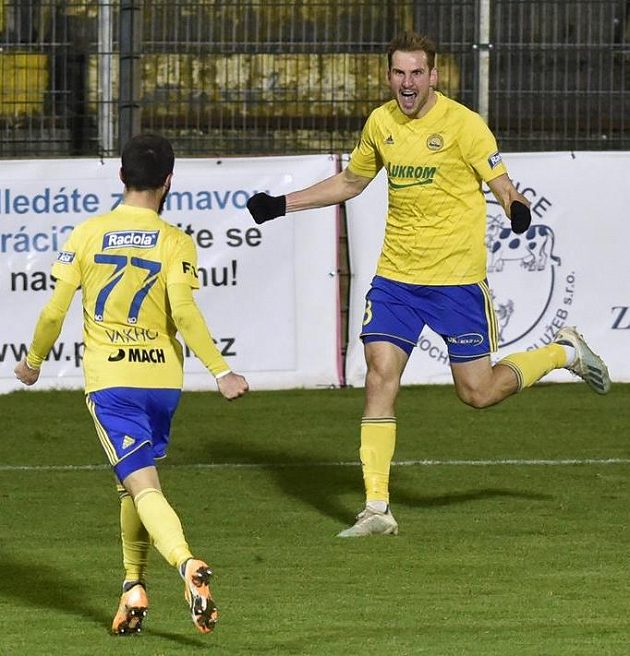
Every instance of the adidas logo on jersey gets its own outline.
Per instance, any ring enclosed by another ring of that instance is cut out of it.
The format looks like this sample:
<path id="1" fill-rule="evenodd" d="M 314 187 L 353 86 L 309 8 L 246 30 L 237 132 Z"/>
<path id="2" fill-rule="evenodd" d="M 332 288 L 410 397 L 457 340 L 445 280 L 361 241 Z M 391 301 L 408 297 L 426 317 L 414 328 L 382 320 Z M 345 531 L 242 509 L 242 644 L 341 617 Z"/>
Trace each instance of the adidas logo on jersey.
<path id="1" fill-rule="evenodd" d="M 388 145 L 394 145 L 394 141 L 392 135 L 390 134 L 384 141 L 385 144 Z"/>

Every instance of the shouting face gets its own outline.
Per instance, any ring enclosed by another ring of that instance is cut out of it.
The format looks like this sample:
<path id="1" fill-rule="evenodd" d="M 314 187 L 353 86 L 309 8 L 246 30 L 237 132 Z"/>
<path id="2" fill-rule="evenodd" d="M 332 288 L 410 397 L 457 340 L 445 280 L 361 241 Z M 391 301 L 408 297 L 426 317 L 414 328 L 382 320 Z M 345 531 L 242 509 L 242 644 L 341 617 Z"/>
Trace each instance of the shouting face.
<path id="1" fill-rule="evenodd" d="M 435 102 L 434 88 L 437 83 L 437 72 L 435 68 L 430 69 L 427 60 L 427 54 L 423 51 L 415 51 L 411 52 L 395 51 L 392 56 L 391 66 L 387 74 L 387 78 L 394 97 L 397 101 L 401 111 L 409 118 L 419 118 L 428 112 Z"/>

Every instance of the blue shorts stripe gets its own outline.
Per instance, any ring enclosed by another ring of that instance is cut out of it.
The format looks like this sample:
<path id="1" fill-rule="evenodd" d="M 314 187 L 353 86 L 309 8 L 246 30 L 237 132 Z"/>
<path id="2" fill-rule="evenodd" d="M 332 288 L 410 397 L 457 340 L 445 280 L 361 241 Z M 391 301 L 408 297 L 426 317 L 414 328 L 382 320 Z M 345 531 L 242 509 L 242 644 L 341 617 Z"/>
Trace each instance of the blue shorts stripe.
<path id="1" fill-rule="evenodd" d="M 483 280 L 479 285 L 484 298 L 486 318 L 488 325 L 488 330 L 490 346 L 490 351 L 495 352 L 498 348 L 498 324 L 491 293 L 487 281 Z"/>
<path id="2" fill-rule="evenodd" d="M 117 464 L 118 460 L 115 449 L 112 443 L 109 439 L 106 431 L 98 419 L 96 412 L 96 408 L 94 403 L 88 394 L 86 397 L 86 404 L 93 420 L 98 438 L 109 462 L 113 466 Z"/>

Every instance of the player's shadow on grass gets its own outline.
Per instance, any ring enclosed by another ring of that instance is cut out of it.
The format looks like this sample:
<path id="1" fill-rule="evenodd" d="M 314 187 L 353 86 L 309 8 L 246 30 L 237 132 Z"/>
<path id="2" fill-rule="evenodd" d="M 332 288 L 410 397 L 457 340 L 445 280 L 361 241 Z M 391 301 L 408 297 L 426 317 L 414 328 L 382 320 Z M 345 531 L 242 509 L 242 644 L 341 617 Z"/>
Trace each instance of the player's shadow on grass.
<path id="1" fill-rule="evenodd" d="M 90 619 L 103 626 L 104 632 L 109 632 L 113 615 L 118 598 L 112 599 L 112 615 L 90 603 L 90 598 L 86 591 L 86 580 L 73 580 L 69 573 L 53 566 L 36 561 L 29 562 L 22 559 L 18 560 L 0 548 L 0 597 L 13 600 L 20 605 L 38 608 L 45 608 L 55 611 Z M 145 633 L 197 649 L 207 647 L 206 641 L 167 632 L 160 632 L 151 628 Z M 112 636 L 112 640 L 124 640 L 135 639 L 135 637 L 122 637 Z"/>
<path id="2" fill-rule="evenodd" d="M 310 463 L 283 452 L 242 444 L 235 447 L 233 443 L 212 441 L 212 452 L 214 461 L 257 463 L 286 495 L 297 499 L 339 523 L 347 523 L 364 503 L 362 473 L 359 466 L 343 465 L 327 461 L 326 457 L 312 459 Z M 412 493 L 405 483 L 392 482 L 391 487 L 392 498 L 397 506 L 402 505 L 419 508 L 429 508 L 481 501 L 494 498 L 509 497 L 516 499 L 547 501 L 551 496 L 525 491 L 495 488 L 483 488 L 433 496 Z M 351 496 L 357 499 L 349 506 L 346 500 Z"/>
<path id="3" fill-rule="evenodd" d="M 236 446 L 230 442 L 221 442 L 212 438 L 211 447 L 214 462 L 251 463 L 259 466 L 283 493 L 313 507 L 323 514 L 339 522 L 345 522 L 352 516 L 353 509 L 341 500 L 354 492 L 359 502 L 362 485 L 361 469 L 357 466 L 344 466 L 331 462 L 327 465 L 328 458 L 323 455 L 321 459 L 314 457 L 308 461 L 285 451 L 261 448 L 256 446 L 241 443 Z"/>
<path id="4" fill-rule="evenodd" d="M 406 490 L 398 489 L 393 485 L 392 496 L 395 500 L 396 505 L 404 505 L 410 507 L 430 508 L 450 505 L 505 497 L 524 500 L 545 501 L 553 499 L 552 495 L 513 490 L 498 488 L 487 488 L 468 490 L 455 493 L 432 496 L 425 496 L 417 495 Z"/>

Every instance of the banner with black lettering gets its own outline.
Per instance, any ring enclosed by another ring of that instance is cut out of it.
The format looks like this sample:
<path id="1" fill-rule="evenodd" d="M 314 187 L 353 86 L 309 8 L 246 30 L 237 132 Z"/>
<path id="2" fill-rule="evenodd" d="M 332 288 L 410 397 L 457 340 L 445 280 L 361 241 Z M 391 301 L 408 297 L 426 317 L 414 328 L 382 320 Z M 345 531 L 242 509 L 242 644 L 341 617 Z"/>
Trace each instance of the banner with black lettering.
<path id="1" fill-rule="evenodd" d="M 530 200 L 533 219 L 529 232 L 519 236 L 511 232 L 504 213 L 490 192 L 486 190 L 488 222 L 486 236 L 489 283 L 499 324 L 499 349 L 495 360 L 512 352 L 539 348 L 549 343 L 561 327 L 574 324 L 607 362 L 613 381 L 630 381 L 630 259 L 627 255 L 627 246 L 630 242 L 630 224 L 623 190 L 630 188 L 630 153 L 552 152 L 504 155 L 513 183 Z M 346 369 L 347 384 L 359 386 L 364 384 L 365 366 L 362 346 L 359 339 L 364 310 L 364 298 L 375 270 L 383 238 L 387 205 L 387 182 L 383 170 L 361 195 L 346 203 L 351 270 L 350 319 Z M 451 381 L 447 350 L 442 339 L 426 327 L 403 375 L 402 384 L 446 383 Z M 544 380 L 560 382 L 575 380 L 567 371 L 555 371 Z"/>
<path id="2" fill-rule="evenodd" d="M 334 174 L 339 164 L 335 156 L 321 155 L 296 157 L 207 159 L 177 159 L 172 187 L 162 216 L 191 235 L 197 248 L 200 290 L 195 294 L 217 344 L 233 369 L 246 375 L 253 388 L 274 389 L 340 385 L 341 377 L 337 267 L 337 209 L 329 208 L 293 215 L 257 226 L 245 208 L 248 197 L 260 190 L 279 195 L 303 188 Z M 7 161 L 1 162 L 0 205 L 0 296 L 3 305 L 0 317 L 0 392 L 20 388 L 12 373 L 16 362 L 25 354 L 38 314 L 53 289 L 49 268 L 76 223 L 108 211 L 122 200 L 122 185 L 118 177 L 120 160 L 61 160 Z M 81 362 L 83 349 L 81 305 L 78 292 L 59 338 L 42 369 L 39 388 L 77 388 L 82 386 Z M 216 389 L 213 378 L 190 352 L 185 363 L 185 387 L 191 389 Z M 124 346 L 142 345 L 142 335 L 130 328 L 111 335 L 113 351 Z"/>

